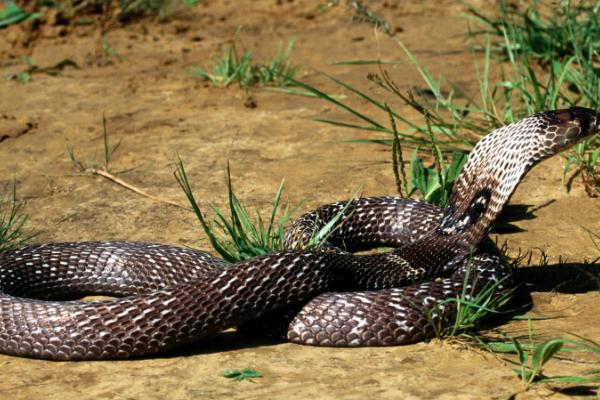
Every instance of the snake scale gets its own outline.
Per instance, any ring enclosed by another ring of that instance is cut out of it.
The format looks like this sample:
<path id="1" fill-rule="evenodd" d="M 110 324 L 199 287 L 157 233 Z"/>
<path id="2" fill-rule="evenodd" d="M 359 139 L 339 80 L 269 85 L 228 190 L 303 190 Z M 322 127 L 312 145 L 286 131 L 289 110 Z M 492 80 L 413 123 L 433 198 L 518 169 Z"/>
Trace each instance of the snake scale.
<path id="1" fill-rule="evenodd" d="M 34 245 L 0 254 L 0 353 L 53 360 L 83 360 L 120 359 L 154 354 L 208 337 L 232 327 L 256 331 L 272 320 L 284 321 L 282 333 L 290 342 L 331 346 L 368 346 L 402 344 L 418 341 L 434 334 L 428 314 L 442 320 L 451 316 L 454 308 L 443 300 L 459 295 L 466 283 L 474 293 L 488 283 L 498 283 L 499 290 L 511 286 L 511 273 L 486 235 L 523 176 L 538 162 L 599 131 L 600 115 L 591 109 L 576 108 L 538 113 L 493 131 L 477 143 L 454 187 L 448 205 L 443 208 L 420 201 L 389 197 L 353 199 L 341 225 L 331 234 L 324 249 L 301 250 L 310 234 L 328 222 L 346 203 L 327 204 L 293 221 L 286 238 L 290 249 L 230 265 L 204 252 L 156 244 L 106 241 Z M 391 252 L 366 255 L 352 254 L 358 250 L 380 246 L 393 247 Z M 112 295 L 115 299 L 87 302 L 72 299 L 91 294 Z"/>

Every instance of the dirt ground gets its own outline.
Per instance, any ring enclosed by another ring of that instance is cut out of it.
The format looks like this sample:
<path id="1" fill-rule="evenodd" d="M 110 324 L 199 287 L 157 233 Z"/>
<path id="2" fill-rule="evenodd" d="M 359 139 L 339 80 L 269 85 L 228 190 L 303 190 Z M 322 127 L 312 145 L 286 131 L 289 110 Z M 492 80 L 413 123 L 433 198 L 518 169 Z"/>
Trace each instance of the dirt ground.
<path id="1" fill-rule="evenodd" d="M 305 198 L 303 209 L 346 198 L 361 187 L 364 196 L 393 194 L 394 184 L 388 148 L 335 142 L 362 134 L 307 119 L 314 116 L 339 117 L 343 114 L 322 101 L 260 89 L 252 92 L 257 108 L 244 107 L 244 93 L 238 88 L 218 89 L 190 76 L 191 64 L 206 65 L 221 54 L 221 49 L 239 25 L 244 27 L 241 41 L 259 61 L 272 56 L 280 43 L 296 37 L 292 60 L 302 66 L 299 78 L 337 94 L 348 94 L 318 73 L 325 72 L 367 90 L 373 90 L 364 77 L 374 66 L 331 65 L 336 61 L 356 59 L 404 59 L 395 38 L 401 40 L 435 73 L 441 72 L 473 94 L 477 92 L 471 52 L 465 41 L 464 6 L 452 1 L 398 2 L 367 2 L 390 23 L 395 39 L 376 33 L 369 25 L 352 21 L 352 14 L 342 5 L 317 14 L 318 1 L 206 1 L 162 24 L 149 19 L 110 28 L 104 37 L 126 60 L 108 59 L 103 55 L 97 26 L 62 27 L 46 24 L 37 38 L 28 39 L 25 28 L 15 26 L 0 31 L 0 75 L 23 69 L 22 55 L 29 54 L 38 65 L 49 65 L 68 57 L 80 65 L 54 77 L 39 73 L 26 85 L 0 78 L 0 176 L 5 183 L 16 175 L 19 195 L 28 200 L 29 229 L 38 232 L 38 242 L 119 239 L 150 241 L 210 249 L 192 213 L 146 199 L 104 179 L 74 174 L 65 147 L 71 145 L 78 159 L 87 163 L 102 158 L 102 112 L 106 115 L 111 141 L 123 140 L 110 165 L 120 178 L 150 192 L 184 204 L 185 199 L 173 176 L 176 153 L 183 159 L 197 197 L 205 204 L 226 205 L 225 168 L 230 159 L 235 188 L 243 202 L 267 211 L 278 184 L 284 177 L 291 204 Z M 0 399 L 259 399 L 272 398 L 507 399 L 582 397 L 594 394 L 584 387 L 561 392 L 560 386 L 538 386 L 526 392 L 513 371 L 512 358 L 483 352 L 462 345 L 435 341 L 400 347 L 348 349 L 316 348 L 288 344 L 252 341 L 228 331 L 216 339 L 175 353 L 139 360 L 111 362 L 51 362 L 0 356 Z M 508 211 L 519 231 L 497 235 L 498 242 L 508 241 L 510 251 L 543 249 L 549 257 L 549 266 L 524 273 L 530 283 L 533 305 L 528 314 L 556 318 L 533 322 L 540 339 L 575 333 L 598 341 L 600 334 L 598 264 L 583 267 L 583 262 L 599 256 L 584 228 L 600 233 L 600 202 L 588 198 L 577 183 L 569 194 L 561 184 L 562 161 L 558 156 L 535 168 L 519 187 Z M 598 360 L 580 353 L 570 353 L 548 364 L 547 375 L 578 374 L 598 366 Z M 413 67 L 405 63 L 387 68 L 403 90 L 421 83 Z M 259 370 L 264 376 L 252 382 L 234 382 L 221 377 L 226 368 Z M 495 328 L 521 338 L 527 336 L 526 322 L 512 321 Z M 367 110 L 366 103 L 348 96 L 349 103 Z M 477 2 L 483 9 L 494 10 L 493 2 Z M 411 112 L 395 102 L 394 106 L 411 117 Z M 558 266 L 559 256 L 568 263 Z"/>

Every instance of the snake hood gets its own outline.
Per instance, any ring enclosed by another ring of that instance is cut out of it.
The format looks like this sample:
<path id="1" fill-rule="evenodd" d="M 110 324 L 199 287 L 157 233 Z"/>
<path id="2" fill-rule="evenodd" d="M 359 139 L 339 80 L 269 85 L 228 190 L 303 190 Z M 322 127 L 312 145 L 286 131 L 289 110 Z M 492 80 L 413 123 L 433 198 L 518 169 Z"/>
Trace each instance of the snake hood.
<path id="1" fill-rule="evenodd" d="M 525 174 L 538 162 L 570 147 L 579 141 L 600 131 L 600 114 L 593 110 L 579 107 L 569 109 L 541 112 L 514 123 L 497 129 L 486 136 L 474 147 L 462 172 L 454 186 L 450 200 L 437 231 L 437 235 L 452 236 L 465 248 L 473 247 L 485 236 L 506 203 Z"/>

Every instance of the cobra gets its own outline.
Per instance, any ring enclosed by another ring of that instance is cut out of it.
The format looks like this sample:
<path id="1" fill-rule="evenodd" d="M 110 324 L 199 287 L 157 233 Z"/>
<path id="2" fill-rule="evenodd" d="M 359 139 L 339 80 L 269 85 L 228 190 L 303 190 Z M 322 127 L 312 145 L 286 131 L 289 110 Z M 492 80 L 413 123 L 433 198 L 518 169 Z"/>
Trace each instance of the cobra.
<path id="1" fill-rule="evenodd" d="M 325 248 L 308 250 L 293 248 L 230 265 L 204 252 L 155 244 L 128 242 L 90 242 L 35 245 L 0 254 L 0 353 L 53 360 L 90 360 L 127 358 L 150 355 L 206 338 L 232 327 L 259 330 L 265 321 L 284 321 L 283 335 L 295 343 L 336 346 L 369 346 L 413 343 L 432 335 L 431 310 L 439 320 L 450 318 L 454 308 L 444 300 L 458 295 L 466 283 L 473 294 L 486 284 L 496 283 L 500 291 L 511 286 L 511 272 L 485 236 L 523 176 L 538 162 L 599 131 L 600 115 L 591 109 L 575 108 L 539 113 L 491 132 L 476 145 L 453 189 L 448 206 L 443 208 L 420 201 L 389 197 L 362 198 L 352 201 L 342 224 L 332 233 Z M 302 247 L 313 232 L 332 218 L 346 203 L 328 204 L 300 217 L 292 225 L 286 237 L 289 247 Z M 391 252 L 368 255 L 351 254 L 357 250 L 380 246 L 395 247 Z M 90 294 L 112 295 L 115 299 L 90 302 L 67 300 Z M 295 311 L 287 320 L 283 310 Z"/>

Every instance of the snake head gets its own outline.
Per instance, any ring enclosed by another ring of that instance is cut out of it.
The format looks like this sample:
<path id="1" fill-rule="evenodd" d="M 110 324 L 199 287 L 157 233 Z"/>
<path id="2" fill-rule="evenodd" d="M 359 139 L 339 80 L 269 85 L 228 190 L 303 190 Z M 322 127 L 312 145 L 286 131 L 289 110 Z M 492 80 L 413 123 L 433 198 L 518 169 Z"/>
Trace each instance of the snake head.
<path id="1" fill-rule="evenodd" d="M 537 163 L 570 147 L 582 140 L 600 131 L 600 115 L 595 110 L 578 107 L 567 109 L 541 112 L 495 130 L 478 142 L 454 185 L 451 197 L 440 224 L 436 231 L 439 236 L 457 238 L 462 235 L 465 249 L 478 243 L 485 235 L 525 174 Z"/>
<path id="2" fill-rule="evenodd" d="M 548 124 L 545 128 L 542 138 L 544 148 L 550 150 L 549 154 L 555 154 L 568 148 L 580 141 L 600 131 L 600 115 L 595 110 L 579 107 L 553 111 L 542 113 Z"/>

